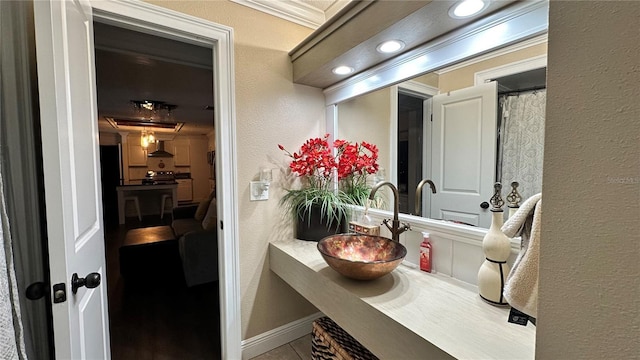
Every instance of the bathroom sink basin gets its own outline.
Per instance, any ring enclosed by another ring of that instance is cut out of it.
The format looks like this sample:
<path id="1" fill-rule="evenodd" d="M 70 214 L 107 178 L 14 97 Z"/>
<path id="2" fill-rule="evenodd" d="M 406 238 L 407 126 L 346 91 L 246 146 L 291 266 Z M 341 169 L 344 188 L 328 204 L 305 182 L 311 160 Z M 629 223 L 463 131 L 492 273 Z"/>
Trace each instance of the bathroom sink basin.
<path id="1" fill-rule="evenodd" d="M 318 243 L 317 248 L 329 266 L 336 271 L 346 277 L 359 280 L 370 280 L 378 278 L 387 274 L 394 270 L 402 261 L 406 255 L 407 251 L 405 247 L 401 244 L 384 237 L 356 234 L 338 234 L 323 238 Z"/>

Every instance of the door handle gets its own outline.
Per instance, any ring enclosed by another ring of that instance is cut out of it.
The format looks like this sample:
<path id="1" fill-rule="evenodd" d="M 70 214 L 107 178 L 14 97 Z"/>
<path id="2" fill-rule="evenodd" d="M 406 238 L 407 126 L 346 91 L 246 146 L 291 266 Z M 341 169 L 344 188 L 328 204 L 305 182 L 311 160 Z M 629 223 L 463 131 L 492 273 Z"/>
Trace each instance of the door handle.
<path id="1" fill-rule="evenodd" d="M 490 206 L 488 202 L 484 201 L 486 202 L 482 202 L 480 205 L 480 206 L 482 209 L 486 209 L 490 207 L 488 206 Z"/>
<path id="2" fill-rule="evenodd" d="M 101 281 L 101 277 L 99 273 L 94 272 L 89 274 L 84 278 L 79 278 L 76 272 L 72 276 L 71 283 L 72 287 L 72 291 L 75 295 L 79 287 L 85 286 L 88 288 L 94 288 L 100 285 Z"/>
<path id="3" fill-rule="evenodd" d="M 37 300 L 42 298 L 48 295 L 48 284 L 44 282 L 36 282 L 29 285 L 25 291 L 27 299 L 32 300 Z M 66 301 L 66 291 L 64 283 L 60 283 L 53 286 L 53 303 L 60 303 Z"/>
<path id="4" fill-rule="evenodd" d="M 26 289 L 26 298 L 30 300 L 37 300 L 43 297 L 47 294 L 48 289 L 48 285 L 46 283 L 42 282 L 37 282 L 30 284 Z"/>

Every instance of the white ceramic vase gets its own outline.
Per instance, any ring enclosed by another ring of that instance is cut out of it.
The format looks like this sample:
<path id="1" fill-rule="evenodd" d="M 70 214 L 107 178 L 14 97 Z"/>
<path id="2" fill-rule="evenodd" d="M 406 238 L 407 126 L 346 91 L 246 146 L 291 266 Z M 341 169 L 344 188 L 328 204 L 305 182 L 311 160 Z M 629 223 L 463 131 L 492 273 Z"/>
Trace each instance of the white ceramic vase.
<path id="1" fill-rule="evenodd" d="M 478 273 L 478 287 L 480 296 L 486 301 L 494 305 L 509 305 L 503 295 L 504 285 L 510 271 L 507 261 L 511 251 L 510 240 L 501 230 L 503 223 L 503 210 L 499 209 L 492 209 L 492 225 L 483 239 L 483 251 L 485 255 L 485 260 L 481 266 Z"/>

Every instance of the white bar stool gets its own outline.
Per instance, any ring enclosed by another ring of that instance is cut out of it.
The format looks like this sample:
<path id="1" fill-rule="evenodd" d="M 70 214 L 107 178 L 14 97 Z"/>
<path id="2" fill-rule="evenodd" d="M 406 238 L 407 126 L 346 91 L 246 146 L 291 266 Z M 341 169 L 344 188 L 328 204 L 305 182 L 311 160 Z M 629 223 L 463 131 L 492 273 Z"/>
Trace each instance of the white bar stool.
<path id="1" fill-rule="evenodd" d="M 163 194 L 161 198 L 161 203 L 160 216 L 162 220 L 165 212 L 165 208 L 166 200 L 168 199 L 172 202 L 172 206 L 173 206 L 173 202 L 172 195 L 168 194 Z"/>
<path id="2" fill-rule="evenodd" d="M 126 196 L 125 198 L 124 196 L 125 206 L 126 208 L 126 202 L 129 201 L 133 201 L 136 209 L 137 214 L 139 221 L 142 221 L 142 219 L 139 202 L 138 196 Z"/>

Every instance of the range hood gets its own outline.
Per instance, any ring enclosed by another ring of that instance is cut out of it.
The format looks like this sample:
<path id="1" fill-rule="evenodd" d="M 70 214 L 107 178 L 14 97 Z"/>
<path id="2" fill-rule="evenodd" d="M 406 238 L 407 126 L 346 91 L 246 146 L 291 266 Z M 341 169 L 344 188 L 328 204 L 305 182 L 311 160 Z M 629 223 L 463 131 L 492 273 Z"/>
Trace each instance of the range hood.
<path id="1" fill-rule="evenodd" d="M 154 151 L 148 154 L 148 157 L 173 157 L 174 155 L 164 150 L 164 142 L 163 140 L 159 140 L 155 143 L 157 143 L 157 147 L 156 151 Z"/>

